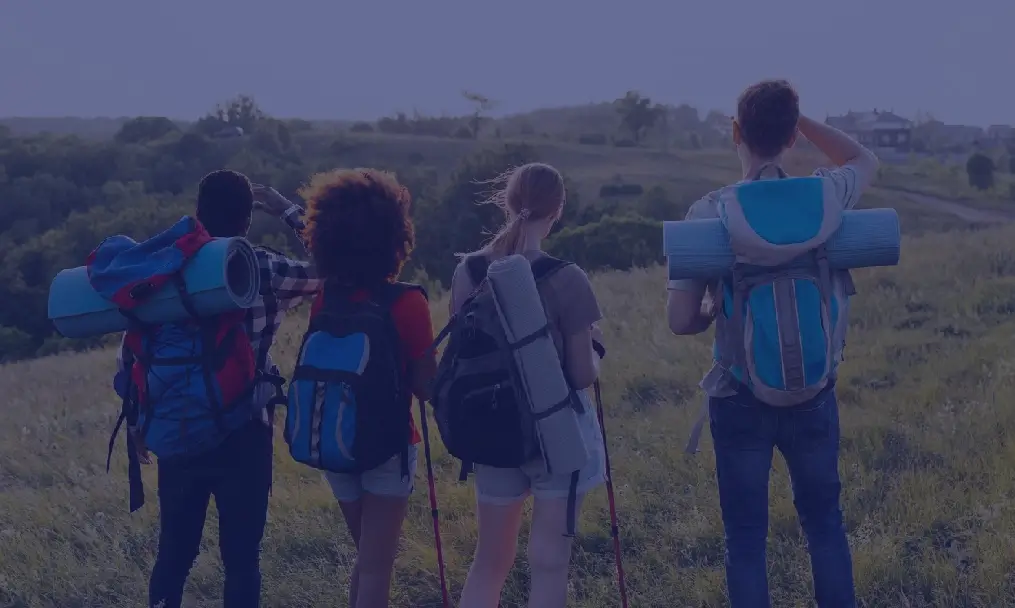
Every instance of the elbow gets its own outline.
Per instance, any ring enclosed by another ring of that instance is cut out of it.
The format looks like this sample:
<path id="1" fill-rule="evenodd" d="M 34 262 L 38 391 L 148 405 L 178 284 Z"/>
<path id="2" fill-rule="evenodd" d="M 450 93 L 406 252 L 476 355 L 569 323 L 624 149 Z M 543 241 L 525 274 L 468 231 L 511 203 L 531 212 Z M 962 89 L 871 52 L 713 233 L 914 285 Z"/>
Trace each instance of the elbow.
<path id="1" fill-rule="evenodd" d="M 575 390 L 583 390 L 589 388 L 595 383 L 599 376 L 600 371 L 598 357 L 596 356 L 595 360 L 588 361 L 586 365 L 578 366 L 574 366 L 567 370 L 567 373 L 570 386 Z"/>
<path id="2" fill-rule="evenodd" d="M 705 329 L 700 327 L 701 323 L 695 323 L 696 319 L 694 315 L 679 314 L 679 312 L 671 310 L 668 316 L 668 325 L 672 334 L 679 336 L 695 335 L 702 332 Z"/>

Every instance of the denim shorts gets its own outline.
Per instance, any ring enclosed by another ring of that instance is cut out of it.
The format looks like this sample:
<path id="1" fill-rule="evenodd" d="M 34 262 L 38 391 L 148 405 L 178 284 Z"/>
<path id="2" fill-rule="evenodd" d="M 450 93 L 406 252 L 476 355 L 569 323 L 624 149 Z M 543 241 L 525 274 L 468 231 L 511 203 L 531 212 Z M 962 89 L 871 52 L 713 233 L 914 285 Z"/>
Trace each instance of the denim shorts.
<path id="1" fill-rule="evenodd" d="M 512 504 L 527 497 L 530 493 L 536 498 L 567 498 L 571 480 L 570 471 L 552 474 L 546 471 L 542 460 L 537 460 L 517 468 L 500 468 L 476 464 L 474 468 L 477 501 L 487 504 L 504 505 Z M 583 437 L 589 453 L 589 463 L 580 470 L 576 493 L 580 496 L 605 482 L 606 469 L 602 435 L 595 412 L 585 391 L 579 393 L 585 405 L 585 410 L 579 417 Z"/>
<path id="2" fill-rule="evenodd" d="M 380 466 L 360 474 L 353 474 L 325 472 L 324 476 L 331 488 L 333 495 L 341 502 L 353 502 L 362 498 L 363 493 L 369 493 L 377 496 L 392 497 L 408 497 L 413 491 L 418 448 L 413 444 L 408 451 L 408 479 L 402 476 L 401 454 L 397 454 Z"/>

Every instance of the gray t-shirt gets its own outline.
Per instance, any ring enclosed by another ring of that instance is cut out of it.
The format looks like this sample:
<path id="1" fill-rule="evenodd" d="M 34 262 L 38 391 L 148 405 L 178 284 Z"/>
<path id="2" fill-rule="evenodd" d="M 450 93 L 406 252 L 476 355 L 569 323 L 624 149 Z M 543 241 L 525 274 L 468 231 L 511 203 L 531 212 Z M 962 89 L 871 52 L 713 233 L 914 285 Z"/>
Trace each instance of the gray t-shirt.
<path id="1" fill-rule="evenodd" d="M 856 206 L 863 191 L 872 180 L 871 172 L 862 166 L 849 164 L 833 169 L 822 168 L 815 171 L 813 175 L 827 179 L 833 183 L 835 192 L 844 209 L 850 209 Z M 716 362 L 702 380 L 700 385 L 710 397 L 719 397 L 728 396 L 734 393 L 735 380 L 730 373 Z M 738 185 L 742 182 L 711 192 L 692 204 L 684 218 L 690 220 L 719 218 L 718 202 L 724 190 Z M 669 289 L 697 290 L 708 287 L 704 282 L 688 279 L 670 281 Z M 722 337 L 717 335 L 715 341 L 720 342 Z"/>
<path id="2" fill-rule="evenodd" d="M 603 318 L 588 275 L 574 263 L 557 270 L 538 286 L 554 343 L 561 361 L 565 360 L 564 338 L 587 329 Z M 585 407 L 584 413 L 579 415 L 582 436 L 593 458 L 602 458 L 603 440 L 592 401 L 586 390 L 577 393 Z M 469 276 L 465 258 L 457 266 L 452 279 L 451 313 L 456 312 L 475 287 Z M 528 251 L 523 254 L 530 262 L 546 254 L 540 251 Z"/>

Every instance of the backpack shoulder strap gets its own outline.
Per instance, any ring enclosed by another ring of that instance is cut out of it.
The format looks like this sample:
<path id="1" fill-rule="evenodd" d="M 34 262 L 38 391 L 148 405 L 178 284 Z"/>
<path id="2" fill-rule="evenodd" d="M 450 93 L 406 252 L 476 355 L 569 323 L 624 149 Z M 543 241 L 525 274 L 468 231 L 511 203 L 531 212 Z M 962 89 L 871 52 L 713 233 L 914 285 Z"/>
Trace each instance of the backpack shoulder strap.
<path id="1" fill-rule="evenodd" d="M 534 278 L 537 282 L 543 281 L 551 276 L 558 271 L 565 267 L 574 263 L 547 255 L 544 255 L 531 263 L 531 267 Z"/>
<path id="2" fill-rule="evenodd" d="M 379 290 L 378 297 L 382 304 L 389 306 L 393 305 L 403 294 L 409 291 L 417 291 L 421 293 L 425 300 L 429 301 L 428 291 L 422 285 L 404 282 L 394 282 L 386 285 Z"/>
<path id="3" fill-rule="evenodd" d="M 390 311 L 393 306 L 404 293 L 415 290 L 421 293 L 428 302 L 429 298 L 426 289 L 422 286 L 417 284 L 401 282 L 396 282 L 390 283 L 386 282 L 369 290 L 370 295 L 369 300 L 378 305 L 386 311 Z"/>
<path id="4" fill-rule="evenodd" d="M 466 269 L 469 275 L 470 280 L 473 286 L 478 286 L 486 277 L 490 263 L 488 259 L 485 255 L 474 255 L 466 258 Z"/>

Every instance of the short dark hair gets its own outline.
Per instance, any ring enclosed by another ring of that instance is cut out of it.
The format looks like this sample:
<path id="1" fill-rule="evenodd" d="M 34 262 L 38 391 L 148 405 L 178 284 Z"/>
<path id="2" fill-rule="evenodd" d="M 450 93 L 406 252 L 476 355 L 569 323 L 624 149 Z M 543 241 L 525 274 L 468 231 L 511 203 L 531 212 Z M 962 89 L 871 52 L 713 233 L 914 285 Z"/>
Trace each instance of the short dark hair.
<path id="1" fill-rule="evenodd" d="M 764 80 L 749 87 L 739 96 L 737 110 L 737 120 L 744 143 L 753 154 L 765 158 L 771 158 L 782 152 L 790 143 L 796 131 L 800 115 L 798 94 L 786 80 Z"/>
<path id="2" fill-rule="evenodd" d="M 414 228 L 409 215 L 411 196 L 392 174 L 373 169 L 333 170 L 316 175 L 300 193 L 307 202 L 308 217 L 304 235 L 318 272 L 322 277 L 356 287 L 367 288 L 397 278 L 415 243 Z"/>
<path id="3" fill-rule="evenodd" d="M 246 229 L 253 210 L 254 199 L 250 180 L 244 175 L 232 170 L 217 170 L 208 174 L 201 180 L 198 191 L 197 210 L 197 217 L 212 237 L 226 237 L 241 236 Z"/>

